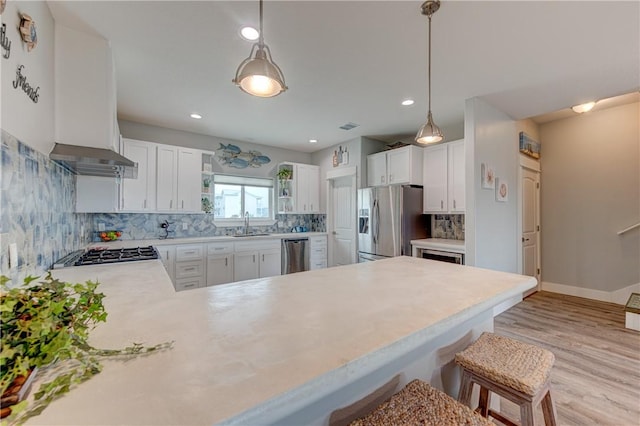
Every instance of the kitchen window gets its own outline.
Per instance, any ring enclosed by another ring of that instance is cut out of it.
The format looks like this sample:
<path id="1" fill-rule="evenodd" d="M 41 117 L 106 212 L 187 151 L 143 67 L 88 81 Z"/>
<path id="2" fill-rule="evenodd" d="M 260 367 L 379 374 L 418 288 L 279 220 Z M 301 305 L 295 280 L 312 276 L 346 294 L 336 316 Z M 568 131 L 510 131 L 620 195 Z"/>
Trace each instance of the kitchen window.
<path id="1" fill-rule="evenodd" d="M 274 180 L 270 178 L 264 178 L 217 174 L 213 178 L 214 207 L 213 211 L 215 220 L 240 220 L 244 217 L 244 213 L 248 212 L 250 219 L 274 220 L 273 199 Z"/>

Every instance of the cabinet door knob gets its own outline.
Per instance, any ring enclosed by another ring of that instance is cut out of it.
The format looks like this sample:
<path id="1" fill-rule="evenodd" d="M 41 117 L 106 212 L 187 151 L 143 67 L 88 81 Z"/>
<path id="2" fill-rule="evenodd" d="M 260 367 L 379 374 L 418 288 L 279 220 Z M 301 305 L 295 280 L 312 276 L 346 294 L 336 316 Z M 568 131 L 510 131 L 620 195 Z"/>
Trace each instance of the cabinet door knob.
<path id="1" fill-rule="evenodd" d="M 441 209 L 443 209 L 443 200 L 441 200 Z"/>
<path id="2" fill-rule="evenodd" d="M 453 203 L 454 210 L 456 207 L 456 201 L 454 198 Z"/>

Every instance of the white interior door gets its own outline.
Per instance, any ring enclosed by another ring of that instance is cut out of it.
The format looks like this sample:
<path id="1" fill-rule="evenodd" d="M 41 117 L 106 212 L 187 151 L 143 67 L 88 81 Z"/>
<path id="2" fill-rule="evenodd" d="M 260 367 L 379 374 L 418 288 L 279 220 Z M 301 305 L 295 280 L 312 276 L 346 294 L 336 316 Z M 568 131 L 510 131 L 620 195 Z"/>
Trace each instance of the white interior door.
<path id="1" fill-rule="evenodd" d="M 328 229 L 329 253 L 329 266 L 336 266 L 349 264 L 357 262 L 357 230 L 356 225 L 357 221 L 356 210 L 356 178 L 354 169 L 354 174 L 332 178 L 328 176 L 328 212 L 329 216 L 327 222 Z"/>
<path id="2" fill-rule="evenodd" d="M 536 277 L 538 281 L 538 290 L 539 288 L 541 279 L 539 257 L 540 211 L 539 205 L 540 195 L 540 173 L 526 168 L 522 168 L 522 256 L 523 274 L 526 275 Z"/>

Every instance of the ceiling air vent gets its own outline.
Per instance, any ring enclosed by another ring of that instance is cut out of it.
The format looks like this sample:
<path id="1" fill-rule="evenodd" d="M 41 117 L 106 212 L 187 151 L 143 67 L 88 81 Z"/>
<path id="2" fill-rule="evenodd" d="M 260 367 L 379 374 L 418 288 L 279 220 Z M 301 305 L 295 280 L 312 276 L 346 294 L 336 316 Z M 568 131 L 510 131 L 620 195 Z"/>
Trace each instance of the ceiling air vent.
<path id="1" fill-rule="evenodd" d="M 350 122 L 338 127 L 341 129 L 346 130 L 350 130 L 354 128 L 359 126 L 358 124 L 351 122 Z"/>

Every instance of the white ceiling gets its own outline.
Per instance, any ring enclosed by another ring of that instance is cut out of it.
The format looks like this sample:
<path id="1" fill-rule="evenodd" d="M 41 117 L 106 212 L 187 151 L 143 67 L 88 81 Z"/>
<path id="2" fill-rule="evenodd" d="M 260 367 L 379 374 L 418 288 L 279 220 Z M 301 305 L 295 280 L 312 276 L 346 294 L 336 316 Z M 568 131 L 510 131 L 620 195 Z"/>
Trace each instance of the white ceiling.
<path id="1" fill-rule="evenodd" d="M 359 136 L 374 136 L 390 141 L 415 133 L 425 120 L 427 105 L 427 19 L 420 12 L 421 1 L 264 1 L 264 36 L 276 62 L 282 69 L 290 90 L 272 99 L 252 98 L 231 84 L 238 64 L 248 55 L 252 44 L 238 37 L 241 25 L 258 25 L 258 1 L 91 1 L 49 2 L 56 22 L 97 33 L 111 41 L 116 67 L 119 118 L 203 134 L 310 152 Z M 637 91 L 640 87 L 640 1 L 586 1 L 444 1 L 432 21 L 432 107 L 435 121 L 449 136 L 462 137 L 465 98 L 480 96 L 517 119 L 540 115 L 587 101 Z M 351 121 L 360 126 L 347 132 L 338 127 Z M 404 98 L 415 98 L 415 105 L 406 108 L 399 104 Z M 199 122 L 188 117 L 192 111 L 204 116 Z M 308 144 L 310 137 L 320 140 L 317 144 Z"/>

